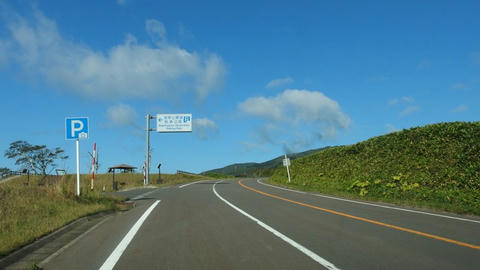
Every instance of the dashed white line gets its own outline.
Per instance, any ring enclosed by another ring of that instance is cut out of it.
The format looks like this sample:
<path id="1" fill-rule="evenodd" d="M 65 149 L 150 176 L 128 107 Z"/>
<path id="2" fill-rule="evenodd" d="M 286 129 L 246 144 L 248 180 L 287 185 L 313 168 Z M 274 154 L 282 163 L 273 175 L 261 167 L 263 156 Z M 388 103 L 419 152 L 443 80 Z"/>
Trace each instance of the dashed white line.
<path id="1" fill-rule="evenodd" d="M 422 211 L 406 209 L 402 208 L 375 204 L 371 203 L 357 201 L 324 195 L 304 192 L 302 193 L 307 194 L 319 197 L 336 200 L 348 202 L 352 203 L 365 205 L 377 207 L 389 209 L 401 211 L 413 213 L 426 215 L 444 218 L 462 221 L 475 223 L 479 223 L 480 225 L 480 221 L 463 218 L 444 215 L 440 214 L 436 214 Z M 269 185 L 262 182 L 258 179 L 257 182 L 261 184 L 270 186 L 276 188 L 289 191 L 296 192 L 295 190 L 278 187 L 273 185 Z"/>
<path id="2" fill-rule="evenodd" d="M 231 207 L 240 213 L 257 223 L 257 224 L 289 244 L 297 249 L 306 255 L 326 268 L 331 270 L 335 270 L 339 269 L 333 264 L 326 260 L 307 248 L 298 243 L 266 224 L 234 205 L 219 195 L 216 190 L 215 187 L 217 183 L 222 182 L 220 181 L 214 184 L 212 189 L 215 195 L 224 202 Z"/>
<path id="3" fill-rule="evenodd" d="M 115 265 L 135 235 L 144 222 L 153 210 L 158 204 L 161 200 L 157 200 L 156 202 L 151 205 L 129 231 L 122 240 L 117 246 L 104 263 L 98 270 L 112 270 Z"/>

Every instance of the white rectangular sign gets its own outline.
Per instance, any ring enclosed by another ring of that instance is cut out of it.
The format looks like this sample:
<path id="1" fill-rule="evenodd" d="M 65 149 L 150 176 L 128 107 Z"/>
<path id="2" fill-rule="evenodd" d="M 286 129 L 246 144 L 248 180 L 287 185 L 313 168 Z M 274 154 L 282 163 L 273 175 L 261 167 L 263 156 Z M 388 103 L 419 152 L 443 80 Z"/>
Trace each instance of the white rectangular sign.
<path id="1" fill-rule="evenodd" d="M 156 132 L 192 132 L 192 114 L 157 114 L 157 121 Z"/>
<path id="2" fill-rule="evenodd" d="M 290 160 L 289 158 L 285 158 L 287 159 L 283 159 L 283 166 L 290 166 L 291 165 Z"/>

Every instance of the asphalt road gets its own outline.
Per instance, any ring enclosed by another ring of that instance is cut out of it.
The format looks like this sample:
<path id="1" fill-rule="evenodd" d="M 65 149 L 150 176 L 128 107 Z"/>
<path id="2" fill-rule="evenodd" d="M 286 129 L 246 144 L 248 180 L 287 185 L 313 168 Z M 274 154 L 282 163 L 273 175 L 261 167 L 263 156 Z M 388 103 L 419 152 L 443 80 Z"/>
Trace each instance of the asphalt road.
<path id="1" fill-rule="evenodd" d="M 262 184 L 253 179 L 246 180 L 206 181 L 185 186 L 160 189 L 144 189 L 123 193 L 136 200 L 136 207 L 130 211 L 111 216 L 79 239 L 40 264 L 45 269 L 366 269 L 480 269 L 480 220 L 471 217 L 447 216 L 400 209 L 386 205 L 373 205 L 322 197 L 312 194 L 284 190 Z"/>

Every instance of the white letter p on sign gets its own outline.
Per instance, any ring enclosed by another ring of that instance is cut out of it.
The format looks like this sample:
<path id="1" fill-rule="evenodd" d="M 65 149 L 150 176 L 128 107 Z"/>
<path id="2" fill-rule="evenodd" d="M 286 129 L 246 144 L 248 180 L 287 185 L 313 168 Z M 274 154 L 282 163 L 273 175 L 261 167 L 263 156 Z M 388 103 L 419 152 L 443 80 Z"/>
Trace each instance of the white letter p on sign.
<path id="1" fill-rule="evenodd" d="M 71 123 L 71 137 L 75 137 L 75 134 L 78 132 L 83 130 L 84 126 L 83 122 L 79 120 L 72 120 Z"/>

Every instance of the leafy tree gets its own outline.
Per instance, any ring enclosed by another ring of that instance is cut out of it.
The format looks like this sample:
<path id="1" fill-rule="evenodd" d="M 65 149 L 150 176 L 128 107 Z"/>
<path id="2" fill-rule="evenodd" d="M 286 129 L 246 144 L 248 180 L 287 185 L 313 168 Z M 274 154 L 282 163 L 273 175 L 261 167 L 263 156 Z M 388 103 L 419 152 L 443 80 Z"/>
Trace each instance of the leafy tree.
<path id="1" fill-rule="evenodd" d="M 11 174 L 11 170 L 9 168 L 3 167 L 4 168 L 0 168 L 0 178 L 1 178 L 10 174 Z"/>
<path id="2" fill-rule="evenodd" d="M 51 166 L 56 166 L 55 160 L 60 159 L 66 159 L 69 157 L 62 154 L 65 152 L 57 146 L 55 149 L 49 149 L 44 145 L 32 145 L 26 141 L 19 141 L 11 142 L 9 149 L 5 151 L 5 157 L 10 158 L 16 159 L 16 165 L 20 165 L 24 168 L 32 171 L 37 174 L 47 175 L 47 169 Z"/>

